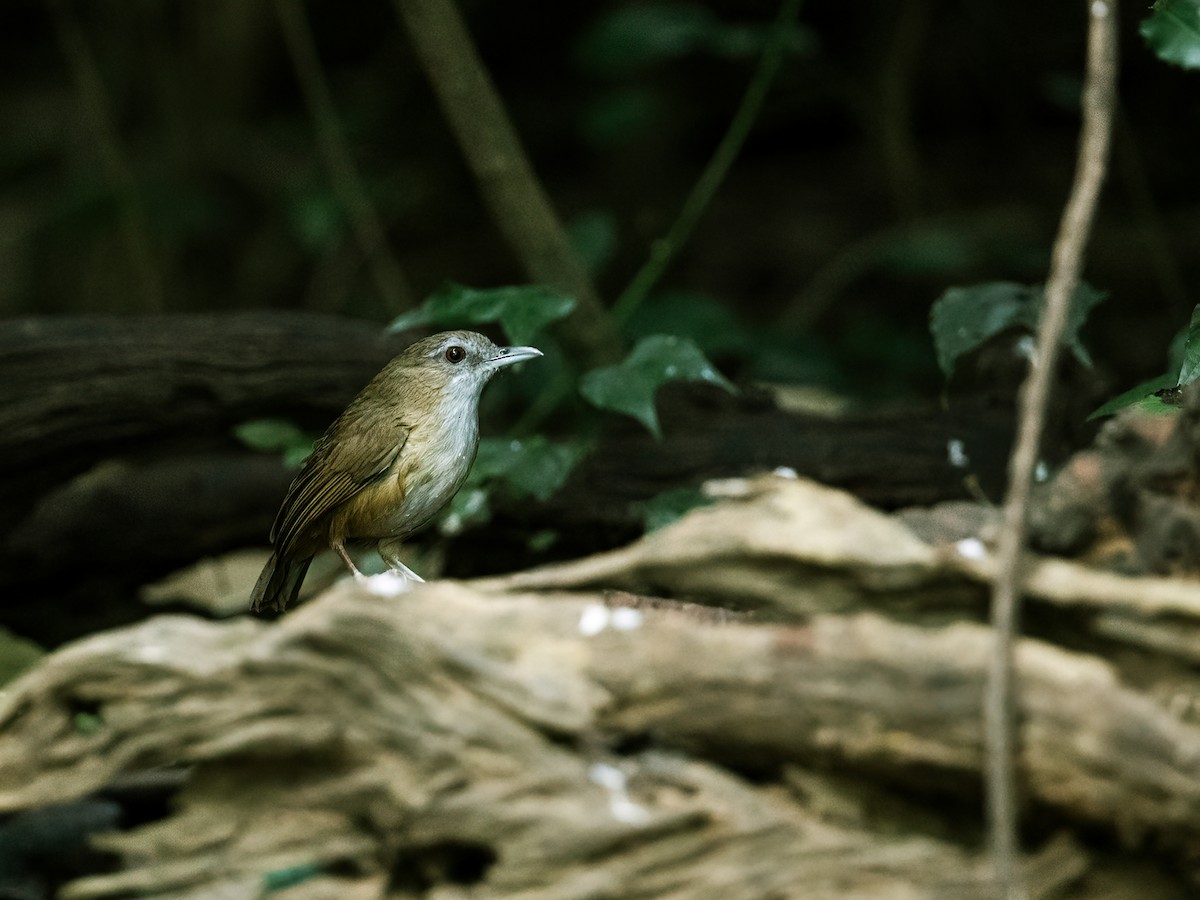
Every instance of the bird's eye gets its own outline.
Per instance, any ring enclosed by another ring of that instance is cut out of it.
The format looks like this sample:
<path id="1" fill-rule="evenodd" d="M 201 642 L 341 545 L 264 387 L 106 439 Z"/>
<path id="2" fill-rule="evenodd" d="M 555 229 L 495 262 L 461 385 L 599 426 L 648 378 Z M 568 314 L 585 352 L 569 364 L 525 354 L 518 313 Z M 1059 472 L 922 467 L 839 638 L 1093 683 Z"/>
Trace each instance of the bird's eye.
<path id="1" fill-rule="evenodd" d="M 446 349 L 444 355 L 446 360 L 453 364 L 461 363 L 466 356 L 466 351 L 462 346 L 456 345 L 452 345 Z"/>

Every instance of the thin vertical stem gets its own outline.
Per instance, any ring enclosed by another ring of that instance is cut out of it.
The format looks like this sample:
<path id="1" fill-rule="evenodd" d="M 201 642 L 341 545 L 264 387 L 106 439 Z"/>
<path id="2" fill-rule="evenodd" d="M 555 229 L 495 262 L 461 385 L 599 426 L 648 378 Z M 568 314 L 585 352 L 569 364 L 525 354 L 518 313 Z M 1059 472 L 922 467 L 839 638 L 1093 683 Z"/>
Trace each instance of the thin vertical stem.
<path id="1" fill-rule="evenodd" d="M 1038 332 L 1035 356 L 1020 395 L 1017 441 L 1010 460 L 1009 485 L 997 550 L 997 570 L 993 590 L 991 618 L 995 636 L 985 703 L 989 821 L 997 887 L 1004 900 L 1015 900 L 1024 896 L 1018 863 L 1019 854 L 1015 752 L 1015 690 L 1014 639 L 1019 623 L 1021 565 L 1027 526 L 1026 514 L 1053 379 L 1070 303 L 1080 279 L 1085 252 L 1108 163 L 1115 106 L 1117 63 L 1117 0 L 1088 0 L 1089 17 L 1087 63 L 1082 101 L 1082 125 L 1075 176 L 1058 230 L 1045 291 L 1046 303 Z"/>

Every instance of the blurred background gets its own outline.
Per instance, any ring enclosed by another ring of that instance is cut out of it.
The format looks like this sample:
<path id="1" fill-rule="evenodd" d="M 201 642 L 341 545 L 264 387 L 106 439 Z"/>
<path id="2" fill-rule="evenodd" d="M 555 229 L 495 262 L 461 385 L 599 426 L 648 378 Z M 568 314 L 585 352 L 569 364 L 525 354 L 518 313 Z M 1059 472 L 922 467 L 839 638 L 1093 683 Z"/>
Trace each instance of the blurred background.
<path id="1" fill-rule="evenodd" d="M 522 282 L 526 277 L 490 220 L 392 4 L 237 0 L 8 0 L 0 12 L 0 314 L 6 317 L 266 309 L 320 310 L 383 323 L 448 280 L 480 286 Z M 731 311 L 746 329 L 723 365 L 763 377 L 819 384 L 870 399 L 935 395 L 941 385 L 928 332 L 928 307 L 949 286 L 987 280 L 1040 281 L 1074 166 L 1085 22 L 1082 4 L 910 1 L 804 4 L 779 73 L 740 157 L 661 287 L 701 306 Z M 749 81 L 777 6 L 761 2 L 598 2 L 529 8 L 472 0 L 460 8 L 539 174 L 608 302 L 621 291 L 670 222 L 724 132 Z M 1156 60 L 1137 33 L 1143 7 L 1124 5 L 1121 94 L 1114 158 L 1087 271 L 1088 281 L 1111 295 L 1086 330 L 1100 397 L 1163 370 L 1167 345 L 1191 314 L 1200 245 L 1200 194 L 1192 155 L 1199 125 L 1195 77 Z M 387 245 L 383 265 L 364 246 L 353 210 L 319 148 L 321 127 L 301 86 L 323 89 Z M 311 58 L 286 39 L 289 28 L 313 41 Z"/>

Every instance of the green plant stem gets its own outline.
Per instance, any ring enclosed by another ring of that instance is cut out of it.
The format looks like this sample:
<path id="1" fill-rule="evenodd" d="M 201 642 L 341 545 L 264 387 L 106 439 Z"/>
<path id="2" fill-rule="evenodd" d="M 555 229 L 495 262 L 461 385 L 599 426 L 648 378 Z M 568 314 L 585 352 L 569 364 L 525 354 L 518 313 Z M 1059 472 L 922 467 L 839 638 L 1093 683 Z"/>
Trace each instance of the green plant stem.
<path id="1" fill-rule="evenodd" d="M 611 362 L 619 355 L 621 341 L 534 170 L 453 0 L 394 0 L 443 112 L 497 227 L 515 250 L 528 276 L 534 281 L 567 292 L 577 299 L 575 310 L 555 328 L 574 361 L 584 368 Z"/>
<path id="2" fill-rule="evenodd" d="M 346 212 L 365 257 L 375 285 L 391 312 L 397 313 L 415 306 L 415 297 L 399 264 L 389 250 L 383 225 L 372 203 L 356 168 L 321 67 L 314 40 L 303 6 L 298 0 L 275 0 L 275 9 L 301 90 L 315 125 L 318 144 L 329 172 L 333 188 Z"/>
<path id="3" fill-rule="evenodd" d="M 118 203 L 121 229 L 139 285 L 143 309 L 159 312 L 164 308 L 162 283 L 144 211 L 133 174 L 120 142 L 111 105 L 100 74 L 100 70 L 83 31 L 71 8 L 69 0 L 47 0 L 61 49 L 70 66 L 81 101 L 82 117 L 93 137 L 97 154 Z"/>
<path id="4" fill-rule="evenodd" d="M 618 323 L 625 322 L 660 280 L 680 250 L 686 244 L 737 157 L 751 130 L 780 66 L 786 39 L 798 16 L 801 0 L 784 0 L 757 67 L 738 108 L 714 153 L 686 199 L 675 221 L 665 236 L 652 243 L 648 258 L 616 301 L 611 313 Z"/>
<path id="5" fill-rule="evenodd" d="M 1118 0 L 1086 0 L 1089 17 L 1087 62 L 1083 95 L 1083 118 L 1075 176 L 1055 242 L 1045 292 L 1046 306 L 1039 326 L 1034 360 L 1020 394 L 1018 431 L 1009 466 L 1009 484 L 997 546 L 991 612 L 994 640 L 984 704 L 987 759 L 987 800 L 996 883 L 1003 900 L 1015 900 L 1024 896 L 1019 867 L 1016 762 L 1016 721 L 1014 640 L 1019 622 L 1021 566 L 1027 529 L 1027 511 L 1047 407 L 1071 300 L 1081 275 L 1084 256 L 1109 158 L 1116 92 Z"/>

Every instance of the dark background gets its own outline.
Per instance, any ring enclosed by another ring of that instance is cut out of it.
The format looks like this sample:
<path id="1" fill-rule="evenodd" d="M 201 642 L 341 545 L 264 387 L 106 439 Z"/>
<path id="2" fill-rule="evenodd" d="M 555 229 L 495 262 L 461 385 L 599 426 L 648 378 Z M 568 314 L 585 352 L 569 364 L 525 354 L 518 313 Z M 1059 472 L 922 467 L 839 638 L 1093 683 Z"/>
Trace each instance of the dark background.
<path id="1" fill-rule="evenodd" d="M 941 386 L 926 325 L 930 305 L 947 286 L 994 280 L 1041 281 L 1074 165 L 1085 24 L 1084 4 L 908 2 L 806 3 L 798 36 L 740 159 L 662 287 L 704 295 L 730 308 L 748 325 L 794 337 L 795 355 L 724 364 L 774 378 L 821 383 L 868 398 L 935 396 Z M 261 0 L 6 2 L 0 12 L 0 316 L 305 308 L 384 322 L 396 312 L 379 295 L 322 157 L 272 3 Z M 768 3 L 518 5 L 469 1 L 462 11 L 554 204 L 598 262 L 600 292 L 611 302 L 670 223 L 731 118 L 755 66 L 758 36 L 778 11 Z M 481 287 L 525 280 L 515 257 L 493 227 L 390 3 L 302 3 L 354 162 L 387 232 L 390 247 L 418 299 L 449 279 Z M 1197 145 L 1196 77 L 1157 61 L 1136 32 L 1143 7 L 1124 4 L 1120 109 L 1112 168 L 1085 275 L 1109 295 L 1084 334 L 1098 365 L 1088 379 L 1099 400 L 1165 369 L 1166 347 L 1191 314 L 1200 232 L 1194 150 Z M 668 8 L 667 21 L 710 18 L 720 39 L 679 47 L 666 27 L 636 30 L 651 49 L 630 63 L 604 31 L 622 11 Z"/>

